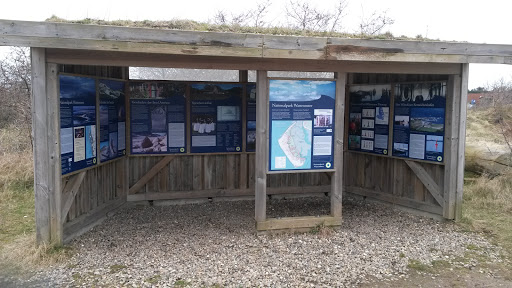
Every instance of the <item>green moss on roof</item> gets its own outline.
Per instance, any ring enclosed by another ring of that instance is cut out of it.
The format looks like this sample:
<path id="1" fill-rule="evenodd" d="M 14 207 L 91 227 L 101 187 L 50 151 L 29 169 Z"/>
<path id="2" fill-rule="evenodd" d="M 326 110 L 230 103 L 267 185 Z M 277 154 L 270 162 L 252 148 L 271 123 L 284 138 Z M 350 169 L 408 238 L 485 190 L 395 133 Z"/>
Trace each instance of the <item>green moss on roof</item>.
<path id="1" fill-rule="evenodd" d="M 177 19 L 161 21 L 155 21 L 145 20 L 141 21 L 123 20 L 115 20 L 109 21 L 97 19 L 87 18 L 80 20 L 68 20 L 54 15 L 46 20 L 47 22 L 66 23 L 100 25 L 127 27 L 162 29 L 211 32 L 228 32 L 237 33 L 260 34 L 273 35 L 296 36 L 323 37 L 351 38 L 362 39 L 402 40 L 431 41 L 439 41 L 439 39 L 431 39 L 425 38 L 419 35 L 414 38 L 408 37 L 403 35 L 398 37 L 389 32 L 377 35 L 367 35 L 348 33 L 321 31 L 299 30 L 286 27 L 254 27 L 235 25 L 219 25 L 191 20 L 185 20 Z"/>

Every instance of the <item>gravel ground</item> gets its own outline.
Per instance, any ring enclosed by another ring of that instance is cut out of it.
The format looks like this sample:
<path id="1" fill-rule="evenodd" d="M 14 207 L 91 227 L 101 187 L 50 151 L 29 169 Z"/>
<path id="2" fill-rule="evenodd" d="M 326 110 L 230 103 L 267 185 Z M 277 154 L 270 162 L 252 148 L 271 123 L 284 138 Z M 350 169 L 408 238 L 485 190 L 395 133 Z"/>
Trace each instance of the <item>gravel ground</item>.
<path id="1" fill-rule="evenodd" d="M 494 262 L 501 261 L 499 255 L 500 251 L 478 235 L 462 232 L 454 225 L 416 216 L 385 206 L 350 200 L 344 202 L 343 218 L 344 223 L 340 230 L 319 229 L 318 233 L 286 234 L 263 236 L 256 236 L 253 217 L 254 201 L 218 202 L 169 206 L 139 206 L 120 209 L 101 224 L 71 243 L 75 253 L 69 261 L 45 271 L 40 271 L 24 282 L 23 286 L 76 286 L 185 287 L 223 286 L 232 287 L 262 286 L 283 287 L 330 286 L 349 287 L 370 281 L 390 281 L 407 276 L 409 259 L 427 263 L 436 260 L 445 260 L 455 265 L 470 266 L 475 264 L 455 262 L 468 251 L 479 253 Z M 328 214 L 330 200 L 326 197 L 268 201 L 268 216 L 287 216 Z"/>

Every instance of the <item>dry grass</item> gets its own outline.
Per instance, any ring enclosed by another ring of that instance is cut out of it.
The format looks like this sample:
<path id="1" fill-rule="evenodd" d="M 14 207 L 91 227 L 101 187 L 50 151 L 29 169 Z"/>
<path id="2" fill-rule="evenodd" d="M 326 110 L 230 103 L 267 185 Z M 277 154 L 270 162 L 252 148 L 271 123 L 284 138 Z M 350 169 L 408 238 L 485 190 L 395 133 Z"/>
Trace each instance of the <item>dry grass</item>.
<path id="1" fill-rule="evenodd" d="M 0 129 L 0 247 L 0 270 L 10 272 L 29 271 L 38 266 L 46 266 L 66 258 L 69 253 L 68 248 L 42 245 L 36 248 L 35 237 L 35 231 L 33 183 L 33 161 L 30 140 L 25 130 L 13 126 Z"/>
<path id="2" fill-rule="evenodd" d="M 30 144 L 30 139 L 28 139 L 28 146 L 26 140 L 19 131 L 12 129 L 0 129 L 0 172 L 0 212 L 0 246 L 13 240 L 16 236 L 20 235 L 29 234 L 34 232 L 34 207 L 33 184 L 33 166 L 32 153 L 31 149 L 27 149 Z"/>
<path id="3" fill-rule="evenodd" d="M 475 182 L 465 186 L 462 224 L 471 230 L 485 233 L 497 244 L 503 247 L 508 253 L 508 257 L 512 262 L 512 173 L 499 176 L 491 179 L 485 175 L 479 177 Z M 508 265 L 512 266 L 509 261 Z"/>
<path id="4" fill-rule="evenodd" d="M 490 236 L 492 240 L 507 250 L 512 257 L 512 168 L 499 163 L 506 162 L 501 158 L 509 156 L 511 152 L 505 142 L 496 118 L 498 114 L 504 115 L 502 120 L 512 123 L 512 113 L 501 113 L 491 108 L 486 109 L 468 110 L 466 152 L 466 176 L 475 177 L 471 172 L 477 172 L 476 180 L 466 183 L 464 188 L 463 211 L 462 225 L 466 226 L 470 230 L 482 232 Z M 506 105 L 496 109 L 510 111 L 510 106 Z"/>
<path id="5" fill-rule="evenodd" d="M 11 242 L 5 245 L 1 251 L 0 256 L 0 265 L 9 265 L 11 269 L 16 270 L 22 269 L 27 270 L 32 270 L 37 267 L 47 267 L 52 264 L 60 262 L 68 258 L 71 253 L 70 248 L 63 246 L 50 246 L 46 245 L 36 246 L 35 239 L 35 234 L 33 233 L 26 235 L 20 235 Z"/>
<path id="6" fill-rule="evenodd" d="M 494 120 L 494 116 L 495 112 L 491 109 L 469 109 L 467 115 L 467 127 L 466 136 L 469 141 L 482 141 L 501 144 L 505 144 L 503 137 L 499 132 L 499 128 L 496 124 Z"/>

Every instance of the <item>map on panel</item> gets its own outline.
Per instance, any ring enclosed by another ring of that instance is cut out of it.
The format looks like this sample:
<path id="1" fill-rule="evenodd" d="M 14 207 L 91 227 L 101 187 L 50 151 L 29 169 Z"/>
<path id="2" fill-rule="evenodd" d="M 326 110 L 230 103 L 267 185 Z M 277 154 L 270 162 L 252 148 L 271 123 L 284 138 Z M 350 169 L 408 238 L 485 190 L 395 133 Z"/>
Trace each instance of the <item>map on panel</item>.
<path id="1" fill-rule="evenodd" d="M 269 171 L 300 170 L 333 169 L 333 147 L 334 131 L 335 81 L 313 80 L 298 80 L 270 79 L 269 84 L 269 165 Z"/>
<path id="2" fill-rule="evenodd" d="M 311 155 L 312 125 L 312 121 L 272 121 L 272 131 L 277 136 L 272 138 L 278 140 L 272 142 L 272 150 L 274 154 L 272 166 L 278 169 L 311 169 Z"/>

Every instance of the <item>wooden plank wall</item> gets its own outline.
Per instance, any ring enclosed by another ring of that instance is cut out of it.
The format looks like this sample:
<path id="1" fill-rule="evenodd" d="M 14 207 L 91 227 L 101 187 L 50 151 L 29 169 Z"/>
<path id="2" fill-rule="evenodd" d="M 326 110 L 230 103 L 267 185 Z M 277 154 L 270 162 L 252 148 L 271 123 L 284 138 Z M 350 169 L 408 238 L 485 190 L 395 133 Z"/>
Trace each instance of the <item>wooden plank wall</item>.
<path id="1" fill-rule="evenodd" d="M 238 190 L 240 196 L 247 195 L 247 190 L 254 192 L 255 178 L 255 153 L 245 154 L 217 155 L 180 155 L 175 158 L 140 190 L 136 194 L 147 193 L 167 193 L 189 191 L 214 190 L 233 190 L 234 194 L 230 195 L 236 195 Z M 268 174 L 267 187 L 272 188 L 299 187 L 306 188 L 312 186 L 326 186 L 325 192 L 329 192 L 330 179 L 326 173 L 300 173 L 296 174 Z M 136 156 L 129 158 L 130 168 L 129 183 L 131 187 L 157 163 L 165 157 L 161 156 Z M 246 170 L 241 168 L 241 157 L 248 157 Z M 239 171 L 247 171 L 247 175 L 241 175 Z"/>
<path id="2" fill-rule="evenodd" d="M 117 189 L 123 186 L 122 181 L 122 176 L 119 172 L 123 171 L 121 164 L 124 160 L 121 158 L 106 162 L 87 170 L 83 181 L 71 206 L 65 220 L 64 225 L 65 234 L 69 234 L 71 229 L 65 229 L 75 222 L 79 221 L 90 216 L 94 216 L 95 212 L 102 210 L 105 206 L 117 201 L 121 201 L 127 198 L 123 194 L 122 189 Z M 123 79 L 126 73 L 122 71 L 127 68 L 119 67 L 95 66 L 67 65 L 59 65 L 59 71 L 62 73 L 68 73 L 89 76 Z M 71 177 L 62 177 L 62 188 L 67 182 Z"/>
<path id="3" fill-rule="evenodd" d="M 399 205 L 432 213 L 439 215 L 443 215 L 443 209 L 430 193 L 420 180 L 402 159 L 374 155 L 349 151 L 344 151 L 344 191 L 372 198 Z M 351 84 L 381 84 L 399 82 L 445 81 L 448 81 L 448 75 L 417 75 L 395 74 L 369 74 L 355 73 L 350 78 Z M 425 163 L 427 162 L 415 162 L 423 167 L 437 184 L 443 188 L 444 176 L 444 165 Z"/>

